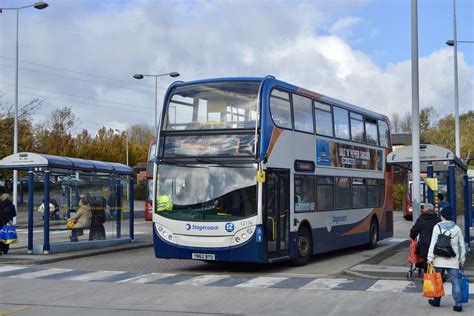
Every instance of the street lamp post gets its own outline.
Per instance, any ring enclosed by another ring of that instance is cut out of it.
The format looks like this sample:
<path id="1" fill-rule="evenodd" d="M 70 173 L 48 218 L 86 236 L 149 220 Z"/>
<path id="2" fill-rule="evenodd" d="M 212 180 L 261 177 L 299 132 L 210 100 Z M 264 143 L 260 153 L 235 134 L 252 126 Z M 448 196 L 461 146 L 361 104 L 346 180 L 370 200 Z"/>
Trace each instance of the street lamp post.
<path id="1" fill-rule="evenodd" d="M 48 4 L 42 1 L 38 1 L 31 5 L 21 7 L 13 8 L 0 8 L 0 14 L 5 10 L 16 10 L 16 51 L 15 74 L 15 97 L 14 120 L 14 133 L 13 137 L 14 147 L 13 153 L 16 154 L 18 151 L 18 106 L 19 68 L 19 13 L 21 9 L 29 8 L 32 7 L 36 9 L 41 10 L 47 8 Z M 17 170 L 13 170 L 13 202 L 16 208 L 17 204 L 17 189 L 18 175 Z M 14 224 L 16 223 L 16 216 L 13 220 Z"/>
<path id="2" fill-rule="evenodd" d="M 160 74 L 153 75 L 155 74 L 134 74 L 132 78 L 140 80 L 146 77 L 154 77 L 155 79 L 155 108 L 154 123 L 155 133 L 158 127 L 157 122 L 158 101 L 157 99 L 158 97 L 157 91 L 158 85 L 158 77 L 164 76 L 177 77 L 180 75 L 178 72 L 172 72 L 168 73 Z"/>
<path id="3" fill-rule="evenodd" d="M 457 157 L 461 158 L 460 147 L 460 133 L 459 110 L 459 106 L 458 83 L 458 76 L 457 53 L 457 43 L 474 43 L 474 41 L 465 41 L 457 40 L 456 23 L 455 5 L 455 1 L 453 0 L 453 28 L 454 40 L 450 40 L 446 41 L 446 45 L 453 47 L 454 51 L 454 76 L 455 110 L 455 147 L 456 145 L 455 151 Z"/>

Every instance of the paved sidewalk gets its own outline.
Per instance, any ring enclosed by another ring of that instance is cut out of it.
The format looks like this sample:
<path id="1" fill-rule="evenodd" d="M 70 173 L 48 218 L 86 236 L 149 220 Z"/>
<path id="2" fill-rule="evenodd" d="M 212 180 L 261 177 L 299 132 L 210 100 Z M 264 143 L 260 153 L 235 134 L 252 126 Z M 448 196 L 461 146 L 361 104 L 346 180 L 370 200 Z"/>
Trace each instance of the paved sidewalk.
<path id="1" fill-rule="evenodd" d="M 134 249 L 149 247 L 153 247 L 153 241 L 151 235 L 137 235 L 133 242 L 119 245 L 101 248 L 84 249 L 84 250 L 56 253 L 45 255 L 40 255 L 26 254 L 27 250 L 26 247 L 12 248 L 8 254 L 0 256 L 0 264 L 34 265 L 50 263 L 59 261 L 79 258 L 123 251 Z"/>
<path id="2" fill-rule="evenodd" d="M 352 267 L 344 272 L 349 275 L 364 278 L 402 280 L 407 280 L 410 267 L 410 265 L 407 260 L 409 252 L 409 241 L 407 239 L 379 254 L 357 265 Z M 465 273 L 468 277 L 470 282 L 474 282 L 474 254 L 469 252 L 466 254 Z M 422 276 L 418 276 L 418 269 L 412 275 L 411 279 L 415 280 L 420 279 L 421 281 Z"/>

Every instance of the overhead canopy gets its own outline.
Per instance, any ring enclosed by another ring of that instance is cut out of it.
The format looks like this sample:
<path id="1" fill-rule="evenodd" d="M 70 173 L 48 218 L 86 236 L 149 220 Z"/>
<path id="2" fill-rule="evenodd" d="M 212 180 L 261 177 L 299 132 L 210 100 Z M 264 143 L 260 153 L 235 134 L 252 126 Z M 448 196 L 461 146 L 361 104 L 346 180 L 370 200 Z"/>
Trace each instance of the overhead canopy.
<path id="1" fill-rule="evenodd" d="M 429 163 L 432 163 L 434 172 L 448 171 L 450 162 L 453 162 L 464 170 L 467 170 L 466 166 L 448 149 L 436 145 L 428 144 L 420 144 L 420 172 L 427 172 L 427 167 Z M 412 145 L 406 146 L 394 151 L 387 156 L 387 164 L 398 166 L 407 169 L 411 169 L 412 165 Z"/>
<path id="2" fill-rule="evenodd" d="M 65 157 L 26 152 L 22 152 L 5 157 L 5 158 L 0 161 L 0 169 L 34 170 L 38 171 L 47 169 L 52 170 L 67 170 L 89 172 L 104 173 L 126 175 L 133 175 L 133 169 L 130 167 L 122 164 L 116 163 Z"/>

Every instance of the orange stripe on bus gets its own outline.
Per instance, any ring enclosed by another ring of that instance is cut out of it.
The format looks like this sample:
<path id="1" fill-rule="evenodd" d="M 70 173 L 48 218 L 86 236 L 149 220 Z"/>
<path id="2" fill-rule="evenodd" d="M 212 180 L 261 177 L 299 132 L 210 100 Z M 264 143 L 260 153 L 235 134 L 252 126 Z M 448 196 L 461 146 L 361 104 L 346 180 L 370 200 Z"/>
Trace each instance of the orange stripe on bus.
<path id="1" fill-rule="evenodd" d="M 360 223 L 360 224 L 348 231 L 338 236 L 346 236 L 363 233 L 368 232 L 373 213 L 375 213 L 377 217 L 379 222 L 381 221 L 382 213 L 382 208 L 375 208 L 374 211 L 369 214 L 365 220 Z"/>
<path id="2" fill-rule="evenodd" d="M 272 151 L 275 144 L 282 132 L 282 129 L 276 128 L 274 128 L 272 132 L 272 134 L 269 146 L 267 153 L 267 157 L 269 157 L 270 156 Z"/>

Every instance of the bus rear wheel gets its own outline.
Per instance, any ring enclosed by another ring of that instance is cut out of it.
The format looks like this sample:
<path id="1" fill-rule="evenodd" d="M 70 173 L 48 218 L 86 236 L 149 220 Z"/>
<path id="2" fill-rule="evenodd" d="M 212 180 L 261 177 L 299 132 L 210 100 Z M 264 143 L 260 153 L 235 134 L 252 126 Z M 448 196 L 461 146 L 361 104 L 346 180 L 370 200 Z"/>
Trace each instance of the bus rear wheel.
<path id="1" fill-rule="evenodd" d="M 372 249 L 376 248 L 378 240 L 378 224 L 376 219 L 374 218 L 373 217 L 369 228 L 369 241 L 368 246 L 367 244 L 368 249 Z"/>
<path id="2" fill-rule="evenodd" d="M 310 259 L 312 255 L 312 239 L 310 230 L 305 226 L 301 226 L 299 229 L 297 238 L 296 243 L 297 253 L 297 257 L 292 259 L 293 266 L 302 266 L 306 264 Z"/>

